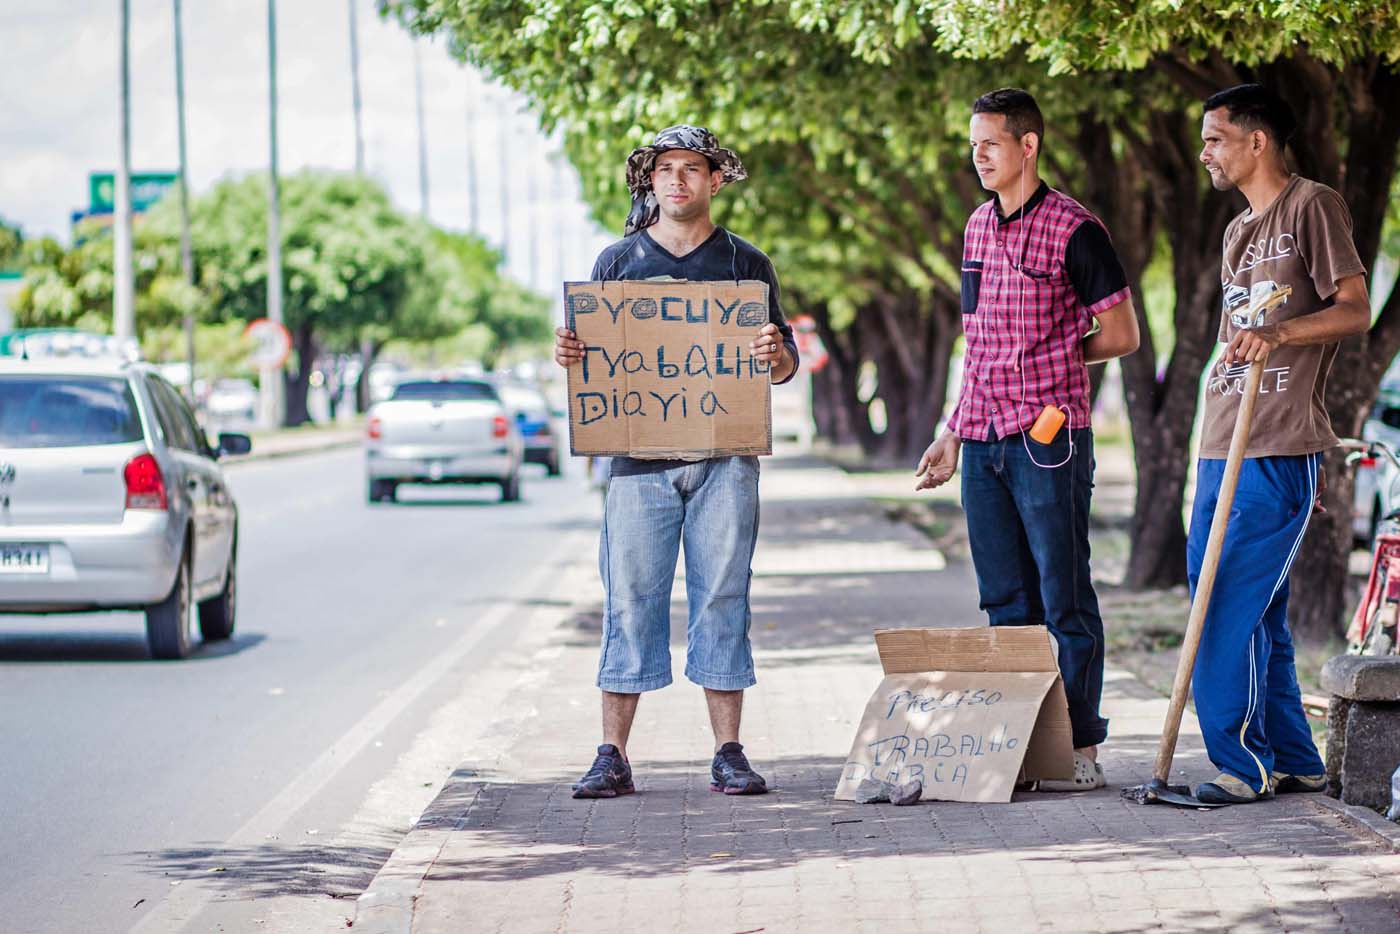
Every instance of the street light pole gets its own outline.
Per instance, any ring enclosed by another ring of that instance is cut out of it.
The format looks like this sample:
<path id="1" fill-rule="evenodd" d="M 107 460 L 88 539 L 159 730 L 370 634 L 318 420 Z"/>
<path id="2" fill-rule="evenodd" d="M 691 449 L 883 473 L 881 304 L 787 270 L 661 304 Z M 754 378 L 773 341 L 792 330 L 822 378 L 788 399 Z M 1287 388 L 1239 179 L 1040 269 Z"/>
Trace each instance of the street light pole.
<path id="1" fill-rule="evenodd" d="M 182 27 L 181 0 L 173 0 L 178 138 L 180 204 L 181 227 L 180 232 L 182 270 L 185 283 L 193 289 L 194 283 L 187 160 Z M 195 399 L 195 326 L 193 310 L 187 310 L 184 319 L 184 327 L 188 368 L 187 388 L 189 400 L 193 403 Z"/>
<path id="2" fill-rule="evenodd" d="M 113 333 L 121 343 L 134 336 L 134 280 L 133 263 L 130 178 L 130 78 L 129 56 L 130 0 L 120 0 L 120 60 L 119 153 L 115 183 Z"/>
<path id="3" fill-rule="evenodd" d="M 527 228 L 528 270 L 529 289 L 534 290 L 539 288 L 538 280 L 540 261 L 540 249 L 536 204 L 538 197 L 537 175 L 540 150 L 538 132 L 529 134 L 528 157 L 526 175 L 526 208 L 525 215 Z"/>
<path id="4" fill-rule="evenodd" d="M 362 109 L 359 66 L 358 27 L 357 23 L 356 0 L 348 0 L 352 91 L 352 100 L 355 141 L 355 173 L 362 176 L 365 172 L 362 115 Z"/>
<path id="5" fill-rule="evenodd" d="M 267 317 L 277 324 L 283 324 L 283 292 L 280 231 L 280 190 L 278 160 L 278 131 L 276 20 L 276 0 L 268 0 L 269 100 L 269 129 L 270 159 L 267 243 L 268 262 L 267 277 Z M 284 388 L 281 367 L 265 367 L 261 371 L 260 397 L 264 427 L 279 427 L 284 419 Z M 309 366 L 312 361 L 301 361 L 300 366 Z"/>
<path id="6" fill-rule="evenodd" d="M 418 132 L 418 153 L 420 184 L 420 214 L 426 220 L 429 215 L 429 183 L 427 149 L 421 57 L 419 40 L 413 39 L 413 50 L 417 128 Z"/>
<path id="7" fill-rule="evenodd" d="M 478 185 L 478 173 L 476 139 L 477 116 L 475 103 L 469 87 L 466 112 L 466 160 L 469 206 L 469 231 L 475 234 L 480 232 L 480 219 Z"/>
<path id="8" fill-rule="evenodd" d="M 498 107 L 497 139 L 499 150 L 499 162 L 501 176 L 499 186 L 502 233 L 501 238 L 502 272 L 504 273 L 509 260 L 510 246 L 510 190 L 511 174 L 510 170 L 511 158 L 507 127 L 509 98 L 507 93 L 499 100 Z"/>

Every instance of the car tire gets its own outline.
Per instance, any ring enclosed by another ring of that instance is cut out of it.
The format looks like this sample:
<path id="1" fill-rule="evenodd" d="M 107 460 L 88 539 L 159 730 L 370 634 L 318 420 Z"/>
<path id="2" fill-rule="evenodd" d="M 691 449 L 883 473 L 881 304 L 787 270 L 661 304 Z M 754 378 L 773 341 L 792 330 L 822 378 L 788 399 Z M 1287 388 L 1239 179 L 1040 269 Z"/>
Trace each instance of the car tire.
<path id="1" fill-rule="evenodd" d="M 546 466 L 547 476 L 556 477 L 561 474 L 561 464 L 560 457 L 557 451 L 552 451 L 545 465 Z"/>
<path id="2" fill-rule="evenodd" d="M 518 471 L 511 474 L 500 482 L 501 490 L 501 502 L 515 502 L 519 501 L 521 497 L 520 488 L 520 477 Z"/>
<path id="3" fill-rule="evenodd" d="M 218 595 L 200 603 L 198 607 L 200 632 L 205 641 L 216 641 L 228 639 L 232 636 L 235 626 L 236 602 L 236 569 L 237 541 L 235 537 L 229 557 L 225 585 Z"/>
<path id="4" fill-rule="evenodd" d="M 397 484 L 391 480 L 377 480 L 370 480 L 368 492 L 368 499 L 370 503 L 387 502 L 394 502 L 396 498 L 396 490 Z"/>
<path id="5" fill-rule="evenodd" d="M 192 597 L 192 564 L 190 551 L 187 546 L 182 554 L 178 572 L 169 594 L 159 603 L 146 607 L 146 624 L 148 647 L 153 658 L 160 659 L 182 659 L 188 657 L 192 649 L 195 609 Z"/>

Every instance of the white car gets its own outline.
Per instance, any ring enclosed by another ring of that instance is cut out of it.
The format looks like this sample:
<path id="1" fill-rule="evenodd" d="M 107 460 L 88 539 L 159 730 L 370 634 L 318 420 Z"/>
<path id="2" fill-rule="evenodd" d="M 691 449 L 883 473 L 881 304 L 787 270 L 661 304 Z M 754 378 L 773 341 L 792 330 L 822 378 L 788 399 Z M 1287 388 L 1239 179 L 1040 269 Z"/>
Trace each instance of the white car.
<path id="1" fill-rule="evenodd" d="M 499 484 L 504 503 L 520 499 L 520 476 L 524 445 L 519 427 L 492 385 L 484 380 L 462 379 L 408 380 L 397 385 L 389 399 L 370 408 L 366 442 L 367 499 L 372 503 L 395 500 L 400 484 Z"/>
<path id="2" fill-rule="evenodd" d="M 227 639 L 234 630 L 236 602 L 237 509 L 217 460 L 221 455 L 246 453 L 252 445 L 246 435 L 224 434 L 213 450 L 184 398 L 149 365 L 111 361 L 0 358 L 0 613 L 52 613 L 143 609 L 150 652 L 157 658 L 184 658 L 193 648 L 196 622 L 204 640 Z"/>
<path id="3" fill-rule="evenodd" d="M 216 381 L 210 389 L 204 403 L 206 415 L 212 425 L 231 428 L 247 428 L 255 424 L 258 418 L 259 390 L 250 380 L 237 378 L 223 378 Z"/>

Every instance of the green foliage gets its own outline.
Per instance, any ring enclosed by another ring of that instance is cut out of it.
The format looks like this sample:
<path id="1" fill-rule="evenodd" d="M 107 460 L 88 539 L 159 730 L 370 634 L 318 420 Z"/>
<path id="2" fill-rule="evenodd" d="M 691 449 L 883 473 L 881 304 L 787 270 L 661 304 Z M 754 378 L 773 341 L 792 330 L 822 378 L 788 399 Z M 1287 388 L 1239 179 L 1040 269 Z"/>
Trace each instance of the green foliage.
<path id="1" fill-rule="evenodd" d="M 417 225 L 395 210 L 384 190 L 374 182 L 358 176 L 305 171 L 282 179 L 282 255 L 284 288 L 283 317 L 290 331 L 310 330 L 331 343 L 349 343 L 367 325 L 389 325 L 424 268 L 424 238 Z M 191 205 L 191 225 L 200 290 L 208 297 L 207 315 L 211 320 L 253 319 L 265 316 L 267 292 L 267 177 L 251 174 L 241 179 L 221 182 Z M 164 199 L 141 226 L 167 250 L 178 250 L 178 207 L 176 199 Z M 177 252 L 156 259 L 161 268 L 178 268 Z"/>
<path id="2" fill-rule="evenodd" d="M 21 257 L 24 240 L 22 232 L 18 226 L 11 226 L 0 216 L 0 270 L 18 269 L 21 264 Z"/>
<path id="3" fill-rule="evenodd" d="M 198 375 L 206 377 L 237 376 L 255 378 L 258 370 L 248 360 L 250 345 L 243 340 L 244 321 L 234 320 L 220 323 L 197 323 L 195 330 L 195 352 Z M 143 357 L 153 362 L 180 362 L 186 359 L 186 339 L 183 326 L 171 326 L 147 329 L 142 335 L 141 348 Z"/>
<path id="4" fill-rule="evenodd" d="M 309 330 L 318 346 L 353 350 L 364 336 L 377 342 L 440 340 L 475 325 L 490 336 L 489 348 L 519 340 L 541 343 L 549 336 L 549 312 L 545 300 L 500 276 L 500 257 L 477 238 L 443 232 L 396 210 L 380 185 L 363 177 L 307 171 L 282 180 L 284 320 L 292 331 Z M 203 337 L 197 337 L 197 357 L 232 361 L 247 351 L 236 338 L 247 321 L 266 315 L 266 271 L 267 177 L 252 175 L 220 182 L 190 205 L 196 272 L 195 285 L 186 284 L 180 264 L 178 198 L 166 198 L 138 221 L 133 231 L 137 330 L 156 358 L 184 355 L 179 326 L 188 313 L 205 325 L 197 333 L 233 339 L 232 347 L 203 349 Z M 68 326 L 107 331 L 111 319 L 113 246 L 111 237 L 89 228 L 79 244 L 69 250 L 50 238 L 25 244 L 27 270 L 18 301 L 18 326 Z"/>

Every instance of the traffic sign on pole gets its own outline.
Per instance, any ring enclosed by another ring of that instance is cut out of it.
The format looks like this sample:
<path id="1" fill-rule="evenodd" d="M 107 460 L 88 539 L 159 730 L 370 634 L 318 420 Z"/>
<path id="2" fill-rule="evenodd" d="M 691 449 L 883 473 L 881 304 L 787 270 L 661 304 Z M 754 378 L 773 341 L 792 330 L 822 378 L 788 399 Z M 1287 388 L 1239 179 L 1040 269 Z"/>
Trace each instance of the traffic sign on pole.
<path id="1" fill-rule="evenodd" d="M 249 359 L 261 368 L 279 370 L 285 365 L 292 348 L 292 340 L 289 330 L 282 324 L 267 318 L 260 318 L 249 323 L 244 332 L 244 339 L 252 343 L 252 348 L 249 353 Z"/>

